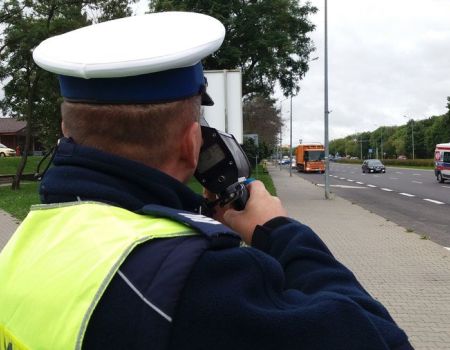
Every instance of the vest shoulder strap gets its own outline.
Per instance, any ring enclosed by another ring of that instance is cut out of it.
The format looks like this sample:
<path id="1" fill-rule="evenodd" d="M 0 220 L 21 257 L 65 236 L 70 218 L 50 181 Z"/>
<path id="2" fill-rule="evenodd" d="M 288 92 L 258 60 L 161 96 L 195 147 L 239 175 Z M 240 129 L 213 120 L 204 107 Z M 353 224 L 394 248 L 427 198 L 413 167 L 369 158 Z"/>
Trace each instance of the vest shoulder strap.
<path id="1" fill-rule="evenodd" d="M 144 206 L 140 211 L 143 214 L 170 219 L 183 224 L 206 236 L 210 241 L 210 248 L 214 249 L 223 248 L 239 245 L 240 243 L 240 239 L 239 235 L 228 227 L 209 217 L 203 215 L 177 209 L 174 209 L 163 206 L 153 204 Z"/>

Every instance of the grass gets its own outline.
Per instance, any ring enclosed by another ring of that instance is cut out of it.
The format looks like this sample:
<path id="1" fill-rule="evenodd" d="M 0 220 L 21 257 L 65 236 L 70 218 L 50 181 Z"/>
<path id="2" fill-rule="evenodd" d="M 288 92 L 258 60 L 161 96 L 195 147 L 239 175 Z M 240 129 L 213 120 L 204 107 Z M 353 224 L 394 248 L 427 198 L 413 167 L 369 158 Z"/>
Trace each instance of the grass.
<path id="1" fill-rule="evenodd" d="M 22 157 L 0 157 L 0 175 L 12 175 L 16 174 L 17 167 Z M 30 173 L 35 173 L 38 164 L 42 158 L 42 156 L 29 156 L 27 159 L 27 163 L 24 170 L 23 174 Z"/>
<path id="2" fill-rule="evenodd" d="M 11 186 L 0 186 L 0 208 L 9 213 L 13 216 L 20 220 L 24 219 L 28 213 L 31 205 L 40 203 L 39 199 L 38 190 L 38 182 L 22 182 L 20 190 L 15 191 L 11 190 Z"/>
<path id="3" fill-rule="evenodd" d="M 269 192 L 271 195 L 276 196 L 276 189 L 273 183 L 272 179 L 268 173 L 264 171 L 263 167 L 260 163 L 256 172 L 256 168 L 252 170 L 252 177 L 263 182 L 266 188 Z"/>
<path id="4" fill-rule="evenodd" d="M 40 203 L 38 192 L 39 182 L 22 182 L 20 190 L 16 191 L 12 191 L 10 186 L 0 186 L 0 208 L 9 213 L 13 216 L 22 221 L 27 215 L 31 205 Z M 263 182 L 268 190 L 272 195 L 276 195 L 276 191 L 271 178 L 268 173 L 264 173 L 262 166 L 259 165 L 257 177 L 255 169 L 253 172 L 254 173 L 253 177 Z M 194 192 L 202 194 L 203 190 L 202 186 L 198 182 L 194 177 L 189 181 L 188 185 Z M 37 164 L 42 157 L 29 157 L 32 158 L 30 163 Z M 15 158 L 0 158 L 0 165 L 3 160 L 9 160 Z M 15 157 L 17 161 L 20 159 Z M 7 162 L 11 164 L 15 162 Z M 33 170 L 34 173 L 35 168 Z"/>

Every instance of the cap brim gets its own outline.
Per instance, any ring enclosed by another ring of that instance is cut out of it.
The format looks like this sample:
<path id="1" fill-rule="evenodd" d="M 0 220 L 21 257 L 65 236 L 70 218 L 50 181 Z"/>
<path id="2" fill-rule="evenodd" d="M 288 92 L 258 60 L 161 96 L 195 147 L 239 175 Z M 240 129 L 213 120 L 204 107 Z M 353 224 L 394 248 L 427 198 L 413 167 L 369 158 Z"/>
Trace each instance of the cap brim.
<path id="1" fill-rule="evenodd" d="M 201 105 L 208 106 L 213 106 L 214 104 L 214 102 L 210 96 L 204 90 L 201 95 Z"/>

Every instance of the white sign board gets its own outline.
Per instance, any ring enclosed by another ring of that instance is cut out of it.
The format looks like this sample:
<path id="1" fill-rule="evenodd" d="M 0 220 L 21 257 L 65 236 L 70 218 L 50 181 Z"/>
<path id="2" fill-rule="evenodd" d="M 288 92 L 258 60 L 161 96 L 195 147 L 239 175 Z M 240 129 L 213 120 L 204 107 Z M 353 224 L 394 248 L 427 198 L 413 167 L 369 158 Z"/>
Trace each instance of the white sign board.
<path id="1" fill-rule="evenodd" d="M 210 126 L 217 129 L 234 135 L 237 141 L 242 144 L 243 142 L 243 127 L 242 104 L 242 76 L 240 70 L 216 70 L 204 72 L 208 82 L 207 92 L 214 101 L 214 106 L 204 106 L 205 118 Z"/>

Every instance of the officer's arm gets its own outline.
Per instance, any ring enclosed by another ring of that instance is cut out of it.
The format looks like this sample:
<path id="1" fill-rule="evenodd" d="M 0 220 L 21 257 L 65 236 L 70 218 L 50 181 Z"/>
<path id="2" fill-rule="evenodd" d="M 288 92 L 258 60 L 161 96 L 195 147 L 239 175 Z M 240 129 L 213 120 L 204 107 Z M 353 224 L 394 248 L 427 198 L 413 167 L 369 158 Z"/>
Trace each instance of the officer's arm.
<path id="1" fill-rule="evenodd" d="M 286 218 L 287 222 L 271 222 L 276 228 L 264 227 L 271 232 L 263 248 L 268 254 L 253 248 L 237 248 L 206 252 L 195 266 L 187 282 L 174 319 L 171 349 L 317 349 L 411 349 L 406 336 L 398 327 L 381 304 L 368 295 L 356 280 L 351 272 L 336 261 L 320 240 L 309 228 Z"/>

